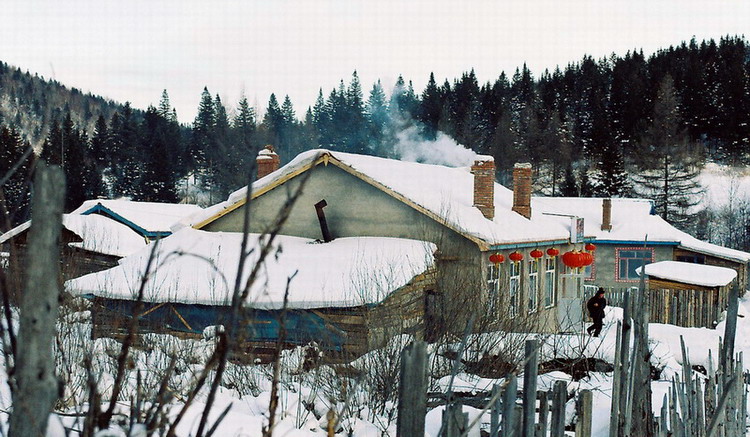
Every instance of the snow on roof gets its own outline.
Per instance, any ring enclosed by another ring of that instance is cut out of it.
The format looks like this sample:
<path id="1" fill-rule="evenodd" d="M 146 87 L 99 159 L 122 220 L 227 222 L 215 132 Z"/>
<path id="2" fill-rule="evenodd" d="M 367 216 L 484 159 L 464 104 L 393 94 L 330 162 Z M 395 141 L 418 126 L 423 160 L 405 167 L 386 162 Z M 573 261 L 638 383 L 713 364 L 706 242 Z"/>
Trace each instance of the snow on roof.
<path id="1" fill-rule="evenodd" d="M 652 201 L 645 199 L 634 199 L 612 198 L 611 224 L 613 228 L 609 231 L 601 231 L 603 198 L 532 197 L 532 209 L 538 212 L 557 214 L 568 214 L 584 218 L 584 233 L 595 237 L 598 242 L 614 241 L 642 242 L 647 238 L 649 242 L 673 243 L 683 248 L 700 253 L 744 263 L 750 261 L 750 253 L 724 247 L 700 240 L 676 228 L 657 215 L 651 215 Z"/>
<path id="2" fill-rule="evenodd" d="M 288 278 L 293 277 L 289 285 L 289 308 L 318 308 L 332 306 L 355 306 L 378 303 L 391 292 L 405 285 L 415 276 L 426 271 L 433 263 L 434 245 L 426 242 L 402 239 L 372 237 L 340 238 L 328 243 L 317 243 L 313 240 L 279 235 L 274 242 L 274 250 L 268 257 L 250 291 L 246 305 L 253 308 L 277 309 L 282 307 Z M 151 302 L 175 302 L 214 305 L 229 305 L 236 275 L 242 237 L 242 233 L 209 232 L 185 228 L 157 243 L 153 269 L 145 290 L 145 300 Z M 122 260 L 118 266 L 66 282 L 66 290 L 78 294 L 93 294 L 100 297 L 120 299 L 134 299 L 152 249 L 151 245 Z M 249 244 L 251 267 L 259 257 L 259 234 L 250 234 Z M 243 276 L 243 284 L 249 275 L 247 270 Z"/>
<path id="3" fill-rule="evenodd" d="M 118 222 L 102 216 L 93 215 L 62 214 L 62 226 L 77 235 L 81 238 L 82 242 L 70 242 L 70 246 L 104 254 L 123 257 L 138 251 L 147 245 L 146 240 L 128 227 Z M 0 236 L 0 244 L 4 243 L 30 228 L 31 220 L 19 225 Z"/>
<path id="4" fill-rule="evenodd" d="M 203 210 L 198 205 L 131 201 L 124 199 L 95 199 L 86 201 L 70 214 L 90 214 L 102 207 L 117 215 L 148 232 L 157 233 L 170 232 L 170 226 L 182 219 Z"/>
<path id="5" fill-rule="evenodd" d="M 99 215 L 84 215 L 64 214 L 63 219 L 63 226 L 81 237 L 82 242 L 71 242 L 71 246 L 94 252 L 122 257 L 135 253 L 148 245 L 146 239 L 134 232 L 128 227 L 118 222 Z"/>
<path id="6" fill-rule="evenodd" d="M 732 282 L 736 278 L 737 274 L 735 270 L 730 268 L 675 261 L 662 261 L 645 265 L 646 276 L 684 283 L 708 287 L 717 287 L 724 286 Z M 635 270 L 640 275 L 641 266 Z"/>
<path id="7" fill-rule="evenodd" d="M 366 178 L 370 179 L 444 220 L 445 224 L 466 235 L 482 241 L 489 245 L 569 239 L 569 225 L 552 220 L 534 211 L 530 221 L 512 210 L 513 192 L 500 184 L 494 184 L 495 220 L 486 219 L 473 204 L 473 176 L 468 168 L 454 168 L 438 165 L 425 164 L 318 149 L 302 153 L 280 169 L 256 181 L 252 186 L 255 192 L 273 185 L 277 180 L 300 170 L 327 155 L 331 161 L 337 162 Z M 178 223 L 173 230 L 186 226 L 197 226 L 246 198 L 246 187 L 231 193 L 227 200 L 208 208 Z"/>

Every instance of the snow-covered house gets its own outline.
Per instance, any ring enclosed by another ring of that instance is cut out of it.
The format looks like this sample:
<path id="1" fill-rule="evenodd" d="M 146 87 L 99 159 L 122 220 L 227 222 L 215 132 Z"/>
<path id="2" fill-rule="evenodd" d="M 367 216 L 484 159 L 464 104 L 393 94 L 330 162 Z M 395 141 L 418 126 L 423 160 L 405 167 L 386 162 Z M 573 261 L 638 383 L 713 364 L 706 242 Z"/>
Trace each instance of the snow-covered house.
<path id="1" fill-rule="evenodd" d="M 170 226 L 186 216 L 201 211 L 200 207 L 193 205 L 181 205 L 123 200 L 88 200 L 71 213 L 63 214 L 61 240 L 63 249 L 62 256 L 64 278 L 70 278 L 112 267 L 122 258 L 136 252 L 146 246 L 150 240 L 171 234 Z M 23 257 L 31 221 L 26 221 L 0 236 L 0 246 L 6 252 L 11 252 L 11 244 L 18 257 Z"/>
<path id="2" fill-rule="evenodd" d="M 730 268 L 736 271 L 738 284 L 742 294 L 747 287 L 747 264 L 750 259 L 750 253 L 727 248 L 700 240 L 676 228 L 654 213 L 653 205 L 650 200 L 640 199 L 566 198 L 534 197 L 532 203 L 534 209 L 555 218 L 564 215 L 584 217 L 585 234 L 592 237 L 597 247 L 595 261 L 586 272 L 585 283 L 610 288 L 625 288 L 637 284 L 639 277 L 636 270 L 645 259 L 647 264 L 662 261 L 677 261 Z"/>
<path id="3" fill-rule="evenodd" d="M 510 190 L 494 182 L 495 169 L 492 157 L 478 156 L 471 167 L 455 168 L 322 150 L 312 150 L 301 154 L 280 169 L 262 167 L 263 171 L 252 187 L 250 197 L 250 232 L 261 233 L 268 230 L 289 198 L 301 187 L 300 193 L 280 231 L 284 235 L 327 241 L 342 238 L 372 236 L 428 241 L 436 245 L 437 307 L 441 308 L 444 329 L 463 330 L 468 313 L 477 312 L 484 316 L 483 322 L 502 323 L 512 328 L 542 331 L 559 331 L 563 320 L 580 319 L 579 282 L 565 276 L 565 267 L 552 248 L 562 253 L 573 248 L 570 226 L 549 218 L 531 207 L 531 166 L 518 164 L 514 170 L 514 190 Z M 242 230 L 248 191 L 244 188 L 231 194 L 226 200 L 182 221 L 177 227 L 190 227 L 210 232 L 237 232 Z M 260 156 L 264 165 L 269 156 Z"/>
<path id="4" fill-rule="evenodd" d="M 383 344 L 391 336 L 405 332 L 420 333 L 424 330 L 424 295 L 434 290 L 434 244 L 420 241 L 377 237 L 340 238 L 328 243 L 298 237 L 278 236 L 270 247 L 269 255 L 259 269 L 243 303 L 244 347 L 252 349 L 254 357 L 266 358 L 280 340 L 287 345 L 302 345 L 315 341 L 324 350 L 358 355 Z M 211 326 L 228 324 L 243 234 L 228 232 L 208 232 L 185 228 L 171 236 L 124 259 L 116 267 L 68 281 L 65 288 L 70 292 L 88 297 L 95 301 L 92 310 L 95 333 L 115 337 L 126 334 L 137 303 L 137 297 L 148 263 L 152 259 L 151 270 L 144 288 L 140 322 L 142 331 L 165 332 L 186 336 L 200 336 Z M 250 255 L 240 282 L 246 284 L 267 239 L 257 234 L 250 234 L 247 248 Z"/>

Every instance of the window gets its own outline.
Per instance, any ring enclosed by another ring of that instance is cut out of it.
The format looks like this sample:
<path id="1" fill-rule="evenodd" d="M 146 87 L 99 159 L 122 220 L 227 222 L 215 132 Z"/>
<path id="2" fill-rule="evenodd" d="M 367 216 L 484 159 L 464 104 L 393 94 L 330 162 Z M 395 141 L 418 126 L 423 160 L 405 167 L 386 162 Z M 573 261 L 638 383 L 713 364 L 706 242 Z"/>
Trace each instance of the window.
<path id="1" fill-rule="evenodd" d="M 676 257 L 676 261 L 691 263 L 701 264 L 705 264 L 705 256 L 696 254 L 694 255 L 679 255 Z"/>
<path id="2" fill-rule="evenodd" d="M 499 302 L 500 276 L 500 270 L 499 265 L 489 263 L 487 271 L 487 293 L 489 309 L 489 313 L 493 314 L 497 311 Z"/>
<path id="3" fill-rule="evenodd" d="M 590 281 L 596 279 L 596 258 L 594 255 L 594 258 L 591 264 L 587 266 L 584 267 L 583 272 L 583 278 Z"/>
<path id="4" fill-rule="evenodd" d="M 518 313 L 518 309 L 520 289 L 520 280 L 521 262 L 511 262 L 509 269 L 509 294 L 510 316 L 515 317 Z"/>
<path id="5" fill-rule="evenodd" d="M 529 283 L 528 294 L 528 312 L 531 313 L 537 310 L 539 286 L 539 259 L 530 259 L 528 262 L 528 274 L 529 278 L 528 285 Z"/>
<path id="6" fill-rule="evenodd" d="M 556 293 L 557 289 L 556 278 L 556 259 L 552 257 L 545 259 L 545 301 L 544 303 L 545 307 L 550 307 L 555 305 L 556 301 Z"/>
<path id="7" fill-rule="evenodd" d="M 640 280 L 640 276 L 636 273 L 636 269 L 641 266 L 653 262 L 653 248 L 618 248 L 616 251 L 616 280 L 621 281 L 628 281 L 632 282 Z"/>

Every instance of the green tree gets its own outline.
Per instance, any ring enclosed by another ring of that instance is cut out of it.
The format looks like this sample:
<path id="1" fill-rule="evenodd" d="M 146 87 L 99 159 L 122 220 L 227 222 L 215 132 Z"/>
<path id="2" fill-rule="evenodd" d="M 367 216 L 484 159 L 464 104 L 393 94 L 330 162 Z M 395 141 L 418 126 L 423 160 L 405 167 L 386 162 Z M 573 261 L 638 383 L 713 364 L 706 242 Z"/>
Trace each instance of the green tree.
<path id="1" fill-rule="evenodd" d="M 654 199 L 657 214 L 679 228 L 688 229 L 692 226 L 695 213 L 692 209 L 698 204 L 701 189 L 696 179 L 702 164 L 702 156 L 695 144 L 690 141 L 681 120 L 679 109 L 679 101 L 675 92 L 673 80 L 670 75 L 666 75 L 662 81 L 654 107 L 651 123 L 641 139 L 638 154 L 639 158 L 638 163 L 640 170 L 637 180 L 639 184 L 637 188 L 640 195 Z"/>

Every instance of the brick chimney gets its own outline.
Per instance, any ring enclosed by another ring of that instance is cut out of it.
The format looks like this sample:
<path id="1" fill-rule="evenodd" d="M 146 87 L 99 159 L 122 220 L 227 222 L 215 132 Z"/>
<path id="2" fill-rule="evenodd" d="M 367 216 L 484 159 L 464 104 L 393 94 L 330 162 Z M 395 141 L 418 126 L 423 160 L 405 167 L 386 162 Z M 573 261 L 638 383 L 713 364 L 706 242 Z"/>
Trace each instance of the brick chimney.
<path id="1" fill-rule="evenodd" d="M 494 195 L 495 167 L 494 158 L 490 156 L 478 155 L 475 161 L 471 168 L 471 172 L 474 176 L 474 183 L 473 206 L 478 208 L 485 218 L 493 220 L 495 215 L 494 204 Z"/>
<path id="2" fill-rule="evenodd" d="M 256 159 L 257 173 L 257 180 L 271 173 L 279 168 L 280 162 L 280 158 L 276 153 L 272 145 L 266 145 L 265 148 L 260 151 Z"/>
<path id="3" fill-rule="evenodd" d="M 513 170 L 513 205 L 512 210 L 522 215 L 528 219 L 531 219 L 531 205 L 532 183 L 532 167 L 530 163 L 516 163 Z"/>
<path id="4" fill-rule="evenodd" d="M 607 198 L 602 200 L 602 218 L 601 231 L 610 231 L 612 228 L 611 220 L 612 202 L 611 198 Z"/>

